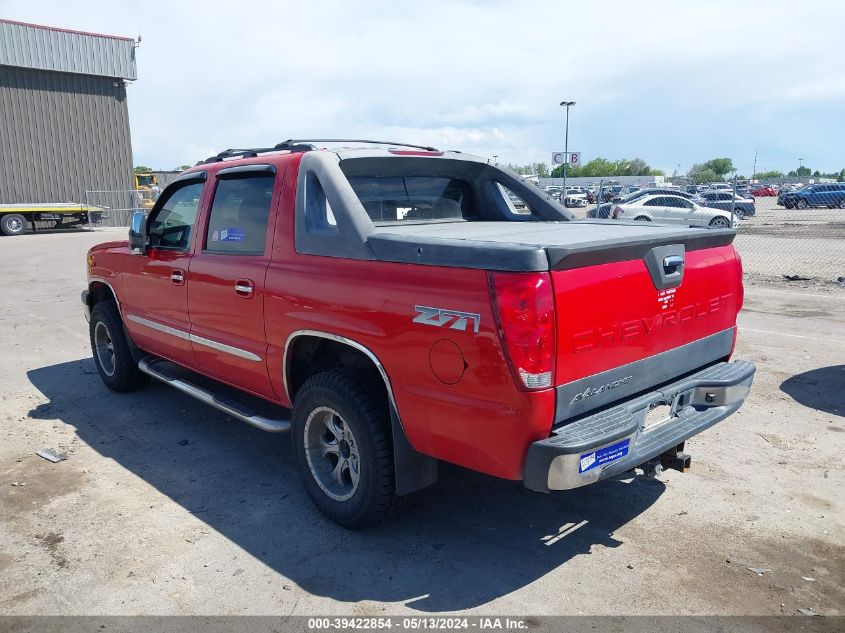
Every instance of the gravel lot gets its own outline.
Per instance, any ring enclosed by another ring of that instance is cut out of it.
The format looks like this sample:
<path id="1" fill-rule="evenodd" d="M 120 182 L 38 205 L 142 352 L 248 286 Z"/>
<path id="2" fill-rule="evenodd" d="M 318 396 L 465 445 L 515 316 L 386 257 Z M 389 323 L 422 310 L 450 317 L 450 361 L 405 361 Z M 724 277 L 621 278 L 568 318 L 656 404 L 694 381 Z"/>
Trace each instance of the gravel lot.
<path id="1" fill-rule="evenodd" d="M 325 521 L 310 505 L 299 485 L 287 437 L 270 436 L 233 420 L 160 384 L 127 396 L 107 392 L 93 366 L 78 296 L 84 282 L 84 253 L 90 245 L 124 233 L 78 231 L 0 239 L 0 262 L 3 270 L 0 315 L 3 337 L 0 445 L 0 614 L 386 614 L 452 612 L 522 614 L 792 614 L 807 606 L 822 614 L 845 614 L 845 401 L 845 289 L 833 286 L 802 288 L 766 285 L 748 286 L 737 355 L 758 363 L 758 374 L 749 402 L 738 414 L 688 443 L 694 466 L 688 475 L 669 471 L 658 480 L 613 480 L 571 492 L 546 495 L 452 467 L 443 467 L 438 485 L 414 496 L 405 513 L 390 525 L 367 533 L 349 533 Z M 67 452 L 69 459 L 55 465 L 34 454 L 45 446 Z M 747 567 L 769 569 L 760 576 Z"/>

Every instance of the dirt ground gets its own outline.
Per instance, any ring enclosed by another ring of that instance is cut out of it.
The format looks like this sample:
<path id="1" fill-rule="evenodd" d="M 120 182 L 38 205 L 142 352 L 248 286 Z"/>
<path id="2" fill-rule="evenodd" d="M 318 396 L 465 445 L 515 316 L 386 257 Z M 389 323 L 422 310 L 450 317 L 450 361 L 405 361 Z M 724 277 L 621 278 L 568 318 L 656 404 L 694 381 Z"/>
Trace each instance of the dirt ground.
<path id="1" fill-rule="evenodd" d="M 758 374 L 749 400 L 739 413 L 687 443 L 694 464 L 691 473 L 667 472 L 659 480 L 623 479 L 545 496 L 515 485 L 445 465 L 437 485 L 414 496 L 404 514 L 390 524 L 370 532 L 350 533 L 324 520 L 309 503 L 297 480 L 288 437 L 268 436 L 159 384 L 126 396 L 107 392 L 93 366 L 78 294 L 84 285 L 84 252 L 91 245 L 120 234 L 79 232 L 0 239 L 0 328 L 3 332 L 0 410 L 0 614 L 336 614 L 353 615 L 458 612 L 485 614 L 795 614 L 800 607 L 828 615 L 845 613 L 845 288 L 749 285 L 736 356 L 757 362 Z M 67 453 L 68 459 L 55 465 L 34 454 L 44 447 Z"/>

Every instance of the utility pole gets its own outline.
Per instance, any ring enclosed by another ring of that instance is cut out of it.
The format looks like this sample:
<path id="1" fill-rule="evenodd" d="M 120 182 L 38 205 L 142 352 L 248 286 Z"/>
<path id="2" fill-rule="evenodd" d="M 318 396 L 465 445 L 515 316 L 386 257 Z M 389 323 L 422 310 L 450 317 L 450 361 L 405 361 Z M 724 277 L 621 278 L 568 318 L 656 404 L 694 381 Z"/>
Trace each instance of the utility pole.
<path id="1" fill-rule="evenodd" d="M 567 207 L 566 201 L 567 193 L 566 187 L 567 169 L 569 160 L 568 145 L 568 130 L 569 110 L 570 106 L 576 105 L 574 101 L 561 101 L 560 106 L 566 106 L 565 140 L 565 148 L 564 153 L 565 159 L 563 167 L 563 199 L 564 207 Z"/>
<path id="2" fill-rule="evenodd" d="M 752 177 L 752 184 L 756 179 L 756 164 L 758 156 L 758 152 L 757 148 L 755 148 L 755 152 L 754 159 Z"/>

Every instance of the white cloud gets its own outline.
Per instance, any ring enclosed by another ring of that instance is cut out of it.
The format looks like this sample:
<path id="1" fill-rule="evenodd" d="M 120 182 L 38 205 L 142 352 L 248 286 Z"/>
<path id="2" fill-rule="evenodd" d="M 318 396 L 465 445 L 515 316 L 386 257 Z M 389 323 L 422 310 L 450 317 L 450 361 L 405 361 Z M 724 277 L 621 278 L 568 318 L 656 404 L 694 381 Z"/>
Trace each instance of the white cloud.
<path id="1" fill-rule="evenodd" d="M 3 15 L 15 19 L 124 35 L 144 34 L 139 53 L 139 79 L 129 91 L 135 161 L 165 167 L 196 160 L 226 147 L 271 144 L 292 136 L 390 136 L 390 140 L 428 143 L 490 155 L 512 162 L 544 160 L 562 145 L 562 112 L 557 103 L 564 98 L 578 101 L 572 112 L 571 147 L 585 152 L 585 156 L 640 156 L 659 166 L 742 152 L 752 153 L 760 137 L 806 133 L 798 116 L 776 116 L 813 111 L 812 124 L 833 126 L 834 136 L 845 137 L 842 118 L 833 114 L 845 101 L 839 42 L 845 7 L 837 2 L 732 2 L 681 3 L 675 2 L 485 2 L 432 0 L 414 3 L 379 2 L 103 2 L 77 3 L 10 0 L 3 4 Z M 841 141 L 834 150 L 821 141 L 800 151 L 816 153 L 819 168 L 839 168 Z M 795 121 L 793 129 L 782 129 L 785 120 Z M 692 130 L 709 130 L 697 138 Z"/>

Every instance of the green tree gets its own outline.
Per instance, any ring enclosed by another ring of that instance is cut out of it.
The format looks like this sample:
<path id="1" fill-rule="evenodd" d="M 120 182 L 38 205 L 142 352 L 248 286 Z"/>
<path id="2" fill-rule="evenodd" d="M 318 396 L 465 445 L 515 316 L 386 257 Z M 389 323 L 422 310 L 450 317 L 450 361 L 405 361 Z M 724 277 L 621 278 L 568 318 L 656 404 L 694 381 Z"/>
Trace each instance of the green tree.
<path id="1" fill-rule="evenodd" d="M 190 165 L 184 164 L 175 168 L 174 171 L 184 171 L 190 168 Z"/>
<path id="2" fill-rule="evenodd" d="M 723 177 L 730 172 L 735 171 L 735 168 L 730 158 L 715 158 L 705 162 L 703 166 L 708 169 L 712 170 L 716 174 L 720 180 L 725 178 Z"/>
<path id="3" fill-rule="evenodd" d="M 567 172 L 568 177 L 591 177 L 596 178 L 622 176 L 636 176 L 663 175 L 663 171 L 652 168 L 641 158 L 623 159 L 612 161 L 602 157 L 598 157 L 580 166 L 568 167 Z M 563 166 L 558 166 L 550 173 L 554 177 L 563 177 Z"/>
<path id="4" fill-rule="evenodd" d="M 706 164 L 695 164 L 689 169 L 688 177 L 698 184 L 711 182 L 719 180 L 723 180 L 714 170 Z"/>
<path id="5" fill-rule="evenodd" d="M 766 179 L 781 178 L 784 176 L 783 172 L 776 170 L 765 171 L 756 173 L 755 177 L 758 179 Z"/>
<path id="6" fill-rule="evenodd" d="M 793 177 L 798 177 L 803 178 L 811 176 L 812 172 L 810 168 L 805 166 L 801 166 L 796 170 L 789 171 L 787 175 Z"/>
<path id="7" fill-rule="evenodd" d="M 150 167 L 142 165 L 139 165 L 134 167 L 134 173 L 137 174 L 143 174 L 150 173 L 153 171 Z"/>

